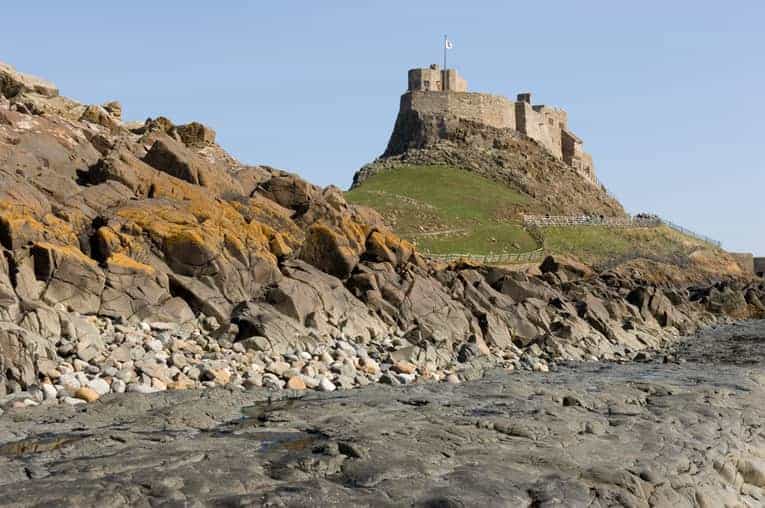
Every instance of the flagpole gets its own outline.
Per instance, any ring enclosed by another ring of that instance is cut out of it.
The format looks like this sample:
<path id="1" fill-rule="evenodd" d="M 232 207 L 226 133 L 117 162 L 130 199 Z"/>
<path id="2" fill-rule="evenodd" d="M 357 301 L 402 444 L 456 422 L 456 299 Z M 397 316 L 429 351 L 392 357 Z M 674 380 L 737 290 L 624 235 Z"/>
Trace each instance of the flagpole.
<path id="1" fill-rule="evenodd" d="M 443 52 L 443 68 L 445 72 L 447 68 L 447 44 L 448 38 L 446 34 L 444 35 Z"/>

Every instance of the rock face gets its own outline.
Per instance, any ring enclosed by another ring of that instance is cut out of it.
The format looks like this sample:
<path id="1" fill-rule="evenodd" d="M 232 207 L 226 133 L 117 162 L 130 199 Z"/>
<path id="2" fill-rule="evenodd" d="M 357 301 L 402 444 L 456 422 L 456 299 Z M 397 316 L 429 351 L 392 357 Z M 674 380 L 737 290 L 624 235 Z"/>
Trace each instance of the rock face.
<path id="1" fill-rule="evenodd" d="M 376 385 L 340 394 L 326 381 L 322 392 L 294 392 L 282 399 L 263 389 L 247 391 L 214 390 L 102 396 L 89 407 L 34 407 L 15 410 L 12 418 L 0 418 L 0 492 L 5 506 L 95 505 L 130 506 L 606 506 L 673 508 L 680 507 L 764 506 L 765 500 L 765 442 L 761 430 L 765 412 L 765 325 L 762 321 L 720 327 L 688 340 L 666 358 L 627 364 L 589 364 L 559 367 L 548 373 L 488 371 L 483 379 L 455 384 Z M 80 391 L 80 397 L 99 397 L 93 387 Z M 304 383 L 290 379 L 290 390 L 302 390 Z"/>
<path id="2" fill-rule="evenodd" d="M 23 392 L 52 379 L 39 369 L 41 359 L 97 371 L 112 369 L 159 374 L 148 379 L 150 389 L 190 386 L 188 379 L 215 382 L 229 378 L 239 367 L 224 363 L 188 377 L 181 367 L 168 375 L 140 362 L 147 350 L 133 352 L 123 349 L 125 337 L 104 339 L 102 329 L 162 321 L 204 328 L 215 321 L 214 337 L 227 351 L 240 341 L 238 354 L 251 349 L 292 355 L 338 340 L 354 345 L 399 343 L 392 357 L 371 358 L 377 362 L 411 362 L 418 370 L 374 377 L 392 383 L 407 383 L 437 373 L 460 371 L 456 366 L 478 356 L 494 364 L 542 370 L 560 359 L 630 359 L 639 351 L 663 345 L 682 332 L 726 315 L 741 318 L 763 313 L 763 284 L 746 280 L 728 281 L 691 289 L 650 284 L 637 273 L 614 270 L 600 274 L 574 260 L 549 259 L 530 274 L 494 267 L 436 264 L 420 256 L 411 245 L 383 228 L 374 212 L 347 204 L 338 188 L 318 188 L 289 173 L 267 167 L 242 165 L 216 144 L 213 130 L 196 123 L 178 126 L 161 116 L 137 125 L 122 123 L 119 103 L 86 106 L 57 95 L 53 86 L 0 66 L 3 100 L 0 106 L 0 322 L 4 327 L 0 357 L 0 394 Z M 353 378 L 351 369 L 338 364 L 322 386 L 351 387 L 369 381 Z M 175 350 L 146 345 L 165 366 Z M 304 373 L 311 388 L 322 385 L 318 376 Z M 470 126 L 457 126 L 454 134 L 473 136 Z M 268 382 L 280 388 L 288 379 L 276 375 Z M 500 146 L 504 134 L 498 133 L 487 146 Z M 361 356 L 352 368 L 367 368 Z"/>

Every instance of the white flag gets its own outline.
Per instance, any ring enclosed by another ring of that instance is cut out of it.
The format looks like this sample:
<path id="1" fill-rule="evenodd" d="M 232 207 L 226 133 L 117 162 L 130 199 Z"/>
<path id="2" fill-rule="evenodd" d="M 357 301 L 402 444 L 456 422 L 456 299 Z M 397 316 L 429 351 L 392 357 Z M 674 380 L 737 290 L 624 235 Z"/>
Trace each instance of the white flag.
<path id="1" fill-rule="evenodd" d="M 453 47 L 453 42 L 447 39 L 445 39 L 445 49 L 452 49 Z"/>

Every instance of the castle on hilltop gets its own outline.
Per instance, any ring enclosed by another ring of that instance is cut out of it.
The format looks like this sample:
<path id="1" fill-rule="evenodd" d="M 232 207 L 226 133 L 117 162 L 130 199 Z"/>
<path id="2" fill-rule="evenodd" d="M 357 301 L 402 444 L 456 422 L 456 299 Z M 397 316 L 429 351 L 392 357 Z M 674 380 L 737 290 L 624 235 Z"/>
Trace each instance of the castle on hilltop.
<path id="1" fill-rule="evenodd" d="M 515 102 L 502 96 L 473 92 L 469 92 L 466 80 L 459 75 L 456 69 L 441 69 L 435 64 L 428 67 L 408 70 L 408 90 L 401 98 L 401 112 L 413 111 L 424 114 L 444 114 L 484 124 L 496 128 L 516 130 L 534 140 L 542 146 L 551 154 L 575 169 L 587 180 L 596 182 L 592 157 L 583 150 L 582 140 L 569 130 L 567 123 L 567 113 L 562 109 L 540 105 L 532 105 L 530 93 L 519 93 Z"/>

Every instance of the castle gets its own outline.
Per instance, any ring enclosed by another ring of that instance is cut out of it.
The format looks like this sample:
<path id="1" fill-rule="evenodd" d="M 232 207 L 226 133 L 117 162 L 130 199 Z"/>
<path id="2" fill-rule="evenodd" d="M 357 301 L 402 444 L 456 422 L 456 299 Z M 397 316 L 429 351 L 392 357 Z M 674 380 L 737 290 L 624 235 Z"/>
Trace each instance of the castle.
<path id="1" fill-rule="evenodd" d="M 596 179 L 591 156 L 583 150 L 581 139 L 567 128 L 567 114 L 564 110 L 543 105 L 532 105 L 530 92 L 518 94 L 516 102 L 501 96 L 483 93 L 469 92 L 466 80 L 459 75 L 456 69 L 441 69 L 435 64 L 427 68 L 409 69 L 408 74 L 408 90 L 401 98 L 400 112 L 413 111 L 424 114 L 446 114 L 459 118 L 477 122 L 496 128 L 513 129 L 536 141 L 551 154 L 577 170 L 584 178 L 594 183 Z"/>

